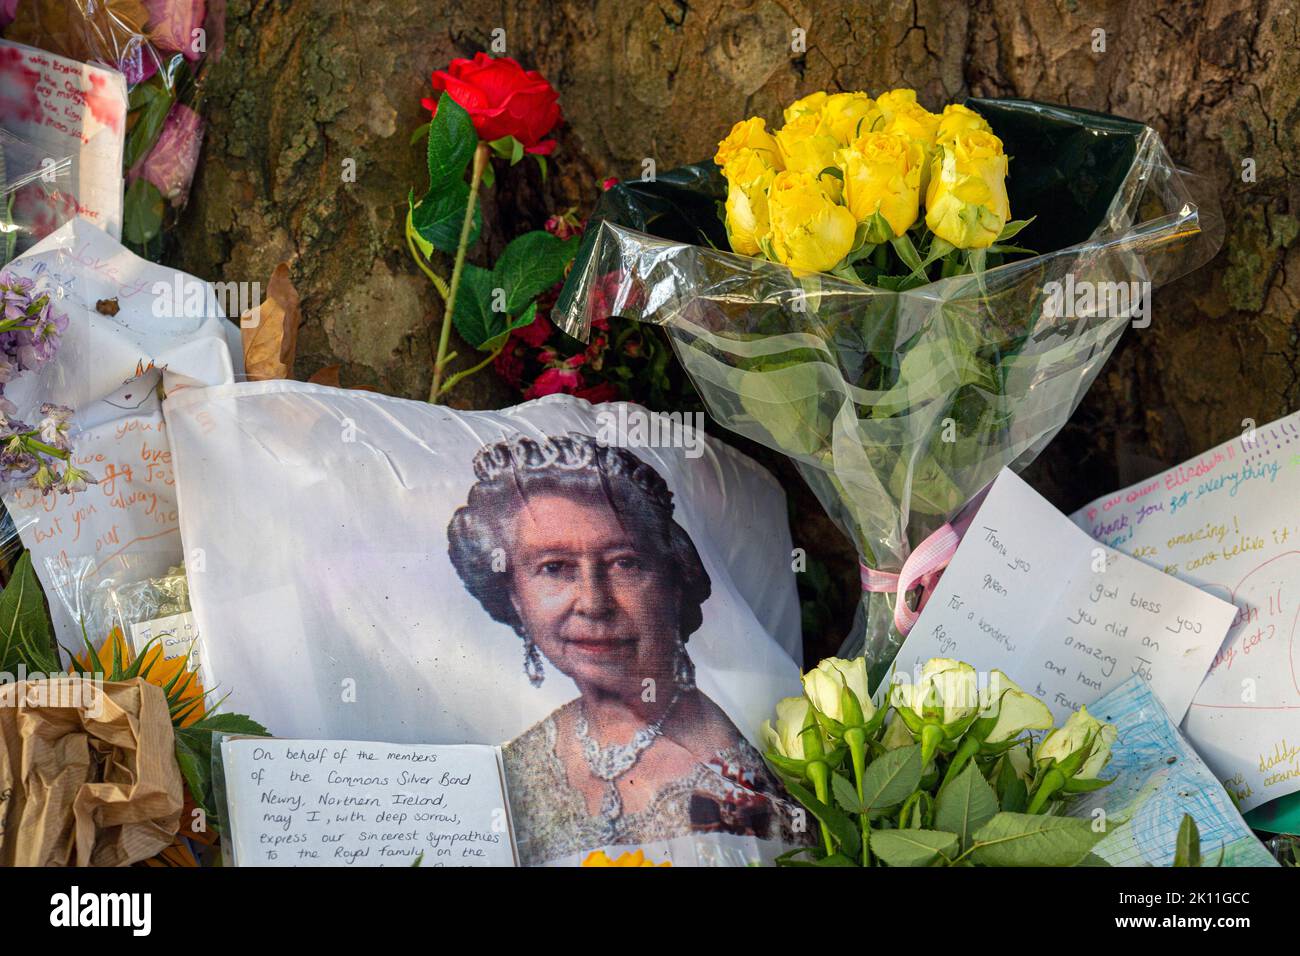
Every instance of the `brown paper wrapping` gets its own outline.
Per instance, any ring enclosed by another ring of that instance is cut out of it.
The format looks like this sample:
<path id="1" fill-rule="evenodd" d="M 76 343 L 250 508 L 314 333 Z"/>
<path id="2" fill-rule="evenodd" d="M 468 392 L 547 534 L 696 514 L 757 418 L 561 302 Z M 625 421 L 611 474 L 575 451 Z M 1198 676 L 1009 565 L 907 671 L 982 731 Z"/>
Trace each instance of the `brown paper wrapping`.
<path id="1" fill-rule="evenodd" d="M 169 845 L 178 831 L 184 787 L 175 757 L 172 726 L 163 689 L 139 679 L 128 682 L 96 682 L 78 677 L 0 684 L 0 866 L 122 866 L 152 857 Z"/>

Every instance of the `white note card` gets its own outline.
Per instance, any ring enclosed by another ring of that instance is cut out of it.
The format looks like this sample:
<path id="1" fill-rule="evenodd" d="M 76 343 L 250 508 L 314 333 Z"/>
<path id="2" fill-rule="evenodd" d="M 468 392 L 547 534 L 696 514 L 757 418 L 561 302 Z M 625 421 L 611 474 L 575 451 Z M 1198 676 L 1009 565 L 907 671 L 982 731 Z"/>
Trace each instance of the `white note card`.
<path id="1" fill-rule="evenodd" d="M 897 657 L 899 670 L 916 669 L 930 657 L 960 658 L 982 672 L 998 668 L 1027 690 L 1036 693 L 1060 720 L 1140 673 L 1176 722 L 1183 717 L 1237 611 L 1232 605 L 1095 542 L 1012 472 L 1005 469 L 998 477 Z"/>
<path id="2" fill-rule="evenodd" d="M 517 865 L 498 747 L 471 745 L 416 745 L 228 736 L 221 743 L 233 866 L 354 866 L 427 867 Z"/>

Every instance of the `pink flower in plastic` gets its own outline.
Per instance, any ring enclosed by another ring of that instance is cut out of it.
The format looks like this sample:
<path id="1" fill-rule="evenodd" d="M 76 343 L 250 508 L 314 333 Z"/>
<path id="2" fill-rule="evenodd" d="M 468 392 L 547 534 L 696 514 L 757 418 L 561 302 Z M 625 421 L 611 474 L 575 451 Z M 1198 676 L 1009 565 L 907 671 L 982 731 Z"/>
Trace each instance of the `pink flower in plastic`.
<path id="1" fill-rule="evenodd" d="M 203 137 L 204 125 L 202 118 L 195 112 L 182 104 L 176 104 L 169 113 L 155 145 L 146 157 L 131 173 L 132 180 L 141 176 L 158 188 L 165 199 L 176 205 L 184 203 L 196 167 Z"/>
<path id="2" fill-rule="evenodd" d="M 205 0 L 144 0 L 149 13 L 148 28 L 150 41 L 161 50 L 179 52 L 193 62 L 203 57 L 203 51 L 194 51 L 194 30 L 201 28 L 205 17 Z"/>
<path id="3" fill-rule="evenodd" d="M 524 393 L 524 399 L 530 400 L 548 395 L 561 393 L 572 394 L 574 390 L 582 386 L 582 379 L 578 370 L 554 367 L 545 370 L 539 375 Z"/>

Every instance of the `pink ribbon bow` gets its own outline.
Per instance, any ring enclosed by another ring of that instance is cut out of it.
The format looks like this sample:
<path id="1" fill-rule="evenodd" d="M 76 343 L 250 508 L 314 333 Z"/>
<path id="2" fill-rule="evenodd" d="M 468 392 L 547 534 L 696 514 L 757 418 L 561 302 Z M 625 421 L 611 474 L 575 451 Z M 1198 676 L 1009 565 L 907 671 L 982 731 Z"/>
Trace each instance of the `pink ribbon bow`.
<path id="1" fill-rule="evenodd" d="M 896 591 L 897 599 L 894 611 L 894 623 L 900 634 L 906 636 L 913 627 L 942 573 L 954 555 L 961 540 L 961 533 L 951 524 L 946 523 L 926 538 L 906 559 L 899 573 L 876 570 L 860 562 L 862 588 L 866 591 L 878 593 Z M 918 585 L 923 589 L 915 611 L 908 605 L 906 593 Z"/>

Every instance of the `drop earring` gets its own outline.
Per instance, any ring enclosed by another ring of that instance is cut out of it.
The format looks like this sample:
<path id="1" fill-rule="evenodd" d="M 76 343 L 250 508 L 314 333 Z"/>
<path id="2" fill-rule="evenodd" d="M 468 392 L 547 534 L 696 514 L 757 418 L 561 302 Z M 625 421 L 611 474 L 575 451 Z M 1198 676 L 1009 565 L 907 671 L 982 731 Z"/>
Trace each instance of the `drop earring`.
<path id="1" fill-rule="evenodd" d="M 675 653 L 673 668 L 673 679 L 679 690 L 690 690 L 695 688 L 695 667 L 686 650 L 684 641 L 679 640 Z"/>
<path id="2" fill-rule="evenodd" d="M 536 688 L 544 682 L 544 672 L 540 653 L 534 641 L 525 634 L 524 639 L 525 648 L 524 655 L 524 671 L 531 685 Z"/>

